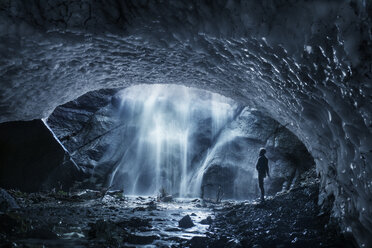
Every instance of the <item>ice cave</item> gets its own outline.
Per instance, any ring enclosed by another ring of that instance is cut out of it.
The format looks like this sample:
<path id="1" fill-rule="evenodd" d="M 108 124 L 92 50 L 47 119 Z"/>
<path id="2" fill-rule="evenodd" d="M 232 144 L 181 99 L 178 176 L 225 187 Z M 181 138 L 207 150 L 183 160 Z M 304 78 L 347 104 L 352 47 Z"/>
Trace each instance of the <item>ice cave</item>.
<path id="1" fill-rule="evenodd" d="M 0 7 L 0 247 L 278 247 L 372 247 L 372 2 L 368 0 L 115 0 L 96 1 L 90 0 L 2 0 Z M 262 175 L 261 163 L 268 165 Z"/>

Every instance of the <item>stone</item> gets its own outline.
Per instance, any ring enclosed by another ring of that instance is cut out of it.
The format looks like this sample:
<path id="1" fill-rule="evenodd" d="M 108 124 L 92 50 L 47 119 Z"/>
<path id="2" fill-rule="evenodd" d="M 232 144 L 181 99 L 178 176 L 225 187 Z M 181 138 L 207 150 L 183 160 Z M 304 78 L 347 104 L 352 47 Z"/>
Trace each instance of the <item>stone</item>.
<path id="1" fill-rule="evenodd" d="M 6 214 L 1 214 L 0 212 L 0 233 L 9 235 L 14 233 L 18 231 L 21 227 L 22 225 L 21 220 L 22 222 L 22 219 Z"/>
<path id="2" fill-rule="evenodd" d="M 172 202 L 173 200 L 173 196 L 172 195 L 168 195 L 166 196 L 165 196 L 159 199 L 163 202 Z"/>
<path id="3" fill-rule="evenodd" d="M 147 209 L 148 211 L 152 211 L 157 209 L 157 205 L 156 205 L 155 201 L 150 201 L 150 202 L 145 205 L 147 205 Z"/>
<path id="4" fill-rule="evenodd" d="M 30 232 L 25 233 L 25 236 L 29 238 L 36 239 L 41 239 L 45 240 L 58 239 L 58 237 L 56 233 L 52 232 L 49 228 L 45 227 L 41 227 L 33 230 L 28 231 Z"/>
<path id="5" fill-rule="evenodd" d="M 211 225 L 213 221 L 211 217 L 212 216 L 208 216 L 207 218 L 200 221 L 201 224 L 207 225 Z"/>
<path id="6" fill-rule="evenodd" d="M 0 211 L 3 212 L 7 211 L 9 209 L 18 209 L 19 207 L 19 206 L 14 198 L 5 190 L 0 188 Z"/>
<path id="7" fill-rule="evenodd" d="M 194 226 L 194 224 L 190 216 L 188 215 L 184 216 L 179 222 L 179 227 L 184 228 L 190 228 Z"/>
<path id="8" fill-rule="evenodd" d="M 26 122 L 9 122 L 0 124 L 0 186 L 7 188 L 15 188 L 23 191 L 32 192 L 43 190 L 49 190 L 53 188 L 68 190 L 77 179 L 81 178 L 83 173 L 71 158 L 68 153 L 54 136 L 51 131 L 42 120 L 35 120 Z"/>
<path id="9" fill-rule="evenodd" d="M 114 222 L 107 220 L 100 219 L 93 223 L 89 223 L 89 227 L 90 227 L 88 234 L 90 238 L 101 239 L 108 240 L 106 241 L 113 240 L 117 241 L 121 240 L 120 235 L 124 233 L 122 229 Z"/>
<path id="10" fill-rule="evenodd" d="M 139 227 L 151 227 L 150 220 L 151 222 L 151 219 L 135 217 L 133 217 L 129 219 L 130 220 L 120 222 L 121 225 L 126 226 L 138 228 Z"/>
<path id="11" fill-rule="evenodd" d="M 189 242 L 188 240 L 188 245 L 191 247 L 200 248 L 207 247 L 207 246 L 209 239 L 206 237 L 200 237 L 197 236 L 193 237 Z"/>
<path id="12" fill-rule="evenodd" d="M 78 199 L 88 200 L 91 199 L 96 199 L 100 197 L 102 197 L 102 195 L 100 191 L 94 190 L 84 190 L 80 192 L 76 195 Z M 90 209 L 87 211 L 91 211 Z"/>
<path id="13" fill-rule="evenodd" d="M 142 245 L 151 244 L 155 240 L 160 238 L 156 235 L 152 235 L 148 236 L 144 235 L 138 235 L 132 234 L 128 236 L 126 241 L 129 243 L 134 244 Z"/>

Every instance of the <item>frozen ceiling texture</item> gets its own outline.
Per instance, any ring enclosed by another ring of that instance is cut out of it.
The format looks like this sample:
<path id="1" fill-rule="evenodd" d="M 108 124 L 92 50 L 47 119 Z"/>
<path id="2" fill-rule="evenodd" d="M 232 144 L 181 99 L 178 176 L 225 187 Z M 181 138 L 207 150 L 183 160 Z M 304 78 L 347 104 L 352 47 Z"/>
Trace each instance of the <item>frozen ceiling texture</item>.
<path id="1" fill-rule="evenodd" d="M 352 233 L 362 247 L 371 247 L 372 219 L 372 113 L 371 17 L 372 7 L 371 1 L 295 1 L 228 1 L 224 0 L 206 1 L 114 1 L 32 1 L 21 1 L 13 0 L 0 2 L 0 122 L 15 120 L 26 120 L 47 117 L 55 107 L 89 91 L 104 88 L 149 83 L 170 83 L 196 87 L 220 93 L 266 112 L 293 131 L 304 143 L 315 159 L 322 182 L 319 203 L 334 198 L 332 215 L 339 220 L 344 231 Z"/>

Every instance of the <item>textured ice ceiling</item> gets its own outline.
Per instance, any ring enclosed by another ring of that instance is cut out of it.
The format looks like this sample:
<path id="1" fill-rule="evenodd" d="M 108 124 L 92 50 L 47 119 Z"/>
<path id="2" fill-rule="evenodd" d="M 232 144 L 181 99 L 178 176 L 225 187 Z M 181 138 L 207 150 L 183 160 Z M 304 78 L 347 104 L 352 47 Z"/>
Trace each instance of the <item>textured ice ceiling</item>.
<path id="1" fill-rule="evenodd" d="M 166 83 L 179 84 L 211 90 L 251 105 L 267 112 L 273 117 L 290 128 L 306 145 L 316 160 L 318 170 L 322 176 L 322 190 L 320 201 L 327 195 L 335 195 L 334 216 L 340 220 L 344 230 L 353 234 L 361 246 L 371 246 L 372 220 L 372 131 L 372 69 L 371 20 L 372 6 L 371 1 L 307 1 L 303 0 L 279 1 L 228 1 L 224 0 L 206 1 L 114 1 L 45 1 L 12 1 L 0 1 L 0 122 L 15 120 L 26 120 L 48 116 L 56 106 L 71 100 L 88 91 L 107 87 L 126 86 L 143 83 Z"/>

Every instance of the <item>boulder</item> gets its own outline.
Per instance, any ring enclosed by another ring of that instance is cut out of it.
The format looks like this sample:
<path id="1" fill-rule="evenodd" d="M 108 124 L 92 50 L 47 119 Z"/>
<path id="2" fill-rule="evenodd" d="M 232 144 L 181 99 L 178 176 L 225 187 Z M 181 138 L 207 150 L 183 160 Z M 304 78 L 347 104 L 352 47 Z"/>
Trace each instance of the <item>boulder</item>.
<path id="1" fill-rule="evenodd" d="M 190 228 L 194 226 L 194 224 L 190 216 L 188 215 L 184 216 L 179 222 L 179 227 L 184 228 Z"/>
<path id="2" fill-rule="evenodd" d="M 67 190 L 72 186 L 75 180 L 82 176 L 82 172 L 78 166 L 74 163 L 69 154 L 55 137 L 51 131 L 42 120 L 34 120 L 32 121 L 21 121 L 2 123 L 0 125 L 0 186 L 6 188 L 16 188 L 23 191 L 31 192 L 55 188 Z"/>
<path id="3" fill-rule="evenodd" d="M 200 223 L 204 225 L 208 225 L 212 224 L 213 221 L 211 217 L 212 216 L 208 216 L 207 218 L 200 221 Z"/>

